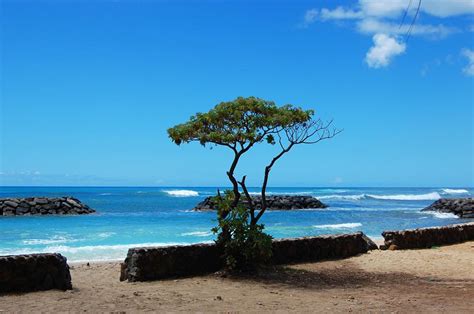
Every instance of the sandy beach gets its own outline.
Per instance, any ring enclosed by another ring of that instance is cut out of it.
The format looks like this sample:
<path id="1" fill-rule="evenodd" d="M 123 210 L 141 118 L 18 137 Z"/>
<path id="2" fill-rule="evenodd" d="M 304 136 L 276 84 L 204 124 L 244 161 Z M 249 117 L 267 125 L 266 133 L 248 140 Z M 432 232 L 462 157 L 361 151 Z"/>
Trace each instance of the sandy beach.
<path id="1" fill-rule="evenodd" d="M 65 311 L 116 312 L 158 311 L 225 312 L 359 312 L 470 312 L 474 307 L 474 241 L 461 244 L 422 250 L 392 251 L 375 251 L 349 259 L 288 266 L 247 278 L 224 277 L 220 274 L 212 274 L 198 277 L 142 283 L 119 282 L 119 263 L 72 264 L 71 271 L 74 289 L 70 291 L 50 291 L 0 296 L 0 312 L 61 312 Z"/>

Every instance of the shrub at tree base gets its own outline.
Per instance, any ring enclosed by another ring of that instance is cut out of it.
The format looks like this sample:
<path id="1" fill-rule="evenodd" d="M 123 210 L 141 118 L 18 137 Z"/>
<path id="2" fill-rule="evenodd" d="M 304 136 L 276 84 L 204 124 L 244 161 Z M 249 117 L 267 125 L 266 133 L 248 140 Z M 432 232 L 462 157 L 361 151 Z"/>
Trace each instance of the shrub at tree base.
<path id="1" fill-rule="evenodd" d="M 228 270 L 234 271 L 237 270 L 252 270 L 258 268 L 259 266 L 268 264 L 272 256 L 272 237 L 263 232 L 264 224 L 250 224 L 249 216 L 249 212 L 246 207 L 240 204 L 230 209 L 234 196 L 231 190 L 225 192 L 225 197 L 216 196 L 214 201 L 216 202 L 218 211 L 229 210 L 225 218 L 219 214 L 218 217 L 218 226 L 212 229 L 213 232 L 219 234 L 217 244 L 222 247 L 224 254 L 224 264 Z"/>

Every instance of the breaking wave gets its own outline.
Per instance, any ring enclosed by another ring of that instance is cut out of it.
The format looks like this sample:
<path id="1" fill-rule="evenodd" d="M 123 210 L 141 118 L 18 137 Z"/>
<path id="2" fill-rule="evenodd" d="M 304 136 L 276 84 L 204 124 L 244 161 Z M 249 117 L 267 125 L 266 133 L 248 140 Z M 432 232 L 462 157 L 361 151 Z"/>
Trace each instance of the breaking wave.
<path id="1" fill-rule="evenodd" d="M 410 201 L 433 200 L 437 200 L 441 198 L 440 194 L 436 192 L 421 194 L 405 194 L 383 195 L 369 194 L 347 195 L 323 195 L 316 198 L 323 199 L 346 200 L 361 200 L 365 199 L 388 200 Z"/>
<path id="2" fill-rule="evenodd" d="M 430 211 L 427 211 L 422 213 L 425 213 L 430 214 L 437 218 L 442 219 L 455 219 L 459 218 L 458 216 L 452 213 L 446 213 Z"/>
<path id="3" fill-rule="evenodd" d="M 386 200 L 437 200 L 441 198 L 441 196 L 436 192 L 431 192 L 433 193 L 419 194 L 409 194 L 387 195 L 377 195 L 367 194 L 367 197 L 375 199 Z"/>
<path id="4" fill-rule="evenodd" d="M 343 223 L 341 224 L 330 224 L 320 225 L 316 225 L 312 226 L 315 228 L 322 229 L 351 229 L 360 227 L 363 225 L 360 223 Z"/>
<path id="5" fill-rule="evenodd" d="M 162 192 L 164 192 L 171 196 L 176 197 L 194 197 L 199 196 L 199 193 L 197 191 L 189 190 L 165 190 Z"/>
<path id="6" fill-rule="evenodd" d="M 345 200 L 359 200 L 364 199 L 368 196 L 365 194 L 360 194 L 358 195 L 325 195 L 319 196 L 316 198 L 321 199 L 328 199 Z"/>
<path id="7" fill-rule="evenodd" d="M 447 194 L 465 194 L 469 193 L 469 191 L 465 189 L 442 189 L 443 192 Z"/>

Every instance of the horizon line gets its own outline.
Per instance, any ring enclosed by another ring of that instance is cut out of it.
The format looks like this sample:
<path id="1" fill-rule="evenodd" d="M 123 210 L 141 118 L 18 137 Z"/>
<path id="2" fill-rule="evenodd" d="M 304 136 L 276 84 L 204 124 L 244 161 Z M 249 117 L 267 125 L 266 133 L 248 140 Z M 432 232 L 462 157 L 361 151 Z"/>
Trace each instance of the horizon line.
<path id="1" fill-rule="evenodd" d="M 41 187 L 48 188 L 63 187 L 70 188 L 138 188 L 221 188 L 225 187 L 232 188 L 232 186 L 209 186 L 205 185 L 201 186 L 197 186 L 161 185 L 154 186 L 152 185 L 85 185 L 0 185 L 0 188 L 6 187 L 9 188 L 17 187 L 18 188 L 22 187 L 41 188 Z M 382 186 L 270 186 L 267 188 L 337 188 L 341 189 L 346 188 L 401 188 L 436 188 L 440 189 L 447 188 L 461 188 L 474 189 L 474 186 L 406 186 L 386 186 L 380 185 Z M 249 186 L 248 188 L 260 188 L 262 187 L 256 186 Z"/>

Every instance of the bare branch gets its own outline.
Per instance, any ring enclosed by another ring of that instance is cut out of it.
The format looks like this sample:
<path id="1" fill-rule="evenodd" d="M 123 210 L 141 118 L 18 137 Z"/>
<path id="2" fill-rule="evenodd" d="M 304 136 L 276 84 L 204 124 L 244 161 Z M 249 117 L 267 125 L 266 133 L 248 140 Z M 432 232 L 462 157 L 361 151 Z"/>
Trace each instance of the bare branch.
<path id="1" fill-rule="evenodd" d="M 249 192 L 248 192 L 247 188 L 245 184 L 246 176 L 244 175 L 242 179 L 243 180 L 238 183 L 240 184 L 245 195 L 247 199 L 250 211 L 251 221 L 252 223 L 255 219 L 255 215 L 254 217 L 255 211 L 255 206 Z"/>
<path id="2" fill-rule="evenodd" d="M 265 168 L 264 177 L 261 193 L 261 209 L 255 218 L 251 223 L 256 224 L 265 212 L 267 208 L 266 197 L 266 191 L 270 172 L 275 163 L 296 145 L 303 144 L 315 144 L 321 141 L 332 138 L 343 131 L 335 128 L 330 129 L 333 122 L 333 120 L 328 121 L 327 123 L 323 123 L 321 119 L 312 121 L 303 123 L 297 123 L 284 129 L 277 133 L 281 150 L 271 161 Z M 287 144 L 286 146 L 283 144 L 282 133 L 285 135 Z"/>

